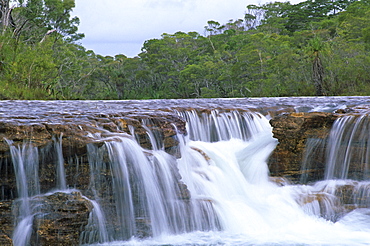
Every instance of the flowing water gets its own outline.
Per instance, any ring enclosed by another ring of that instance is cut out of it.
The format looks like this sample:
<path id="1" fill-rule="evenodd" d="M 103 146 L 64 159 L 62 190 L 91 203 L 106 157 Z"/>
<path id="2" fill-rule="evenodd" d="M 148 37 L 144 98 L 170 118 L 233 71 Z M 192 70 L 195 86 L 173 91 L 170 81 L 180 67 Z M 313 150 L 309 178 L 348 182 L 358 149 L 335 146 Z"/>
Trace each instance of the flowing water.
<path id="1" fill-rule="evenodd" d="M 90 165 L 90 188 L 93 195 L 91 200 L 94 207 L 88 224 L 81 238 L 81 244 L 92 245 L 176 245 L 180 246 L 227 245 L 370 245 L 370 185 L 369 174 L 370 142 L 369 119 L 364 108 L 370 104 L 370 97 L 341 98 L 321 98 L 221 99 L 190 101 L 190 100 L 103 102 L 71 102 L 68 109 L 67 102 L 38 102 L 39 107 L 33 108 L 34 112 L 30 113 L 20 107 L 18 112 L 21 116 L 34 114 L 34 121 L 39 121 L 42 114 L 44 120 L 59 122 L 57 109 L 64 115 L 86 120 L 88 113 L 115 112 L 120 109 L 127 111 L 148 112 L 165 108 L 186 120 L 188 135 L 177 134 L 180 152 L 178 156 L 170 155 L 163 150 L 163 144 L 156 133 L 146 126 L 151 122 L 142 121 L 152 145 L 152 150 L 143 149 L 137 142 L 132 128 L 130 134 L 89 134 L 104 145 L 88 145 L 88 158 Z M 266 108 L 277 110 L 290 108 L 297 112 L 345 110 L 348 105 L 364 111 L 360 117 L 350 116 L 343 117 L 335 122 L 329 138 L 325 141 L 309 140 L 303 165 L 310 165 L 310 156 L 315 154 L 316 146 L 327 144 L 327 153 L 321 153 L 327 157 L 325 180 L 304 185 L 274 182 L 269 175 L 267 161 L 278 142 L 273 137 L 268 115 L 264 115 Z M 17 181 L 19 211 L 13 236 L 15 245 L 27 245 L 33 215 L 38 212 L 30 206 L 30 200 L 40 192 L 37 169 L 37 149 L 27 144 L 17 149 L 9 140 Z M 57 164 L 58 181 L 55 188 L 67 192 L 75 184 L 66 184 L 61 144 L 61 139 L 56 139 L 54 148 Z M 338 197 L 338 191 L 343 193 L 350 189 L 351 210 Z M 361 162 L 358 172 L 349 178 L 348 169 L 355 162 Z M 4 102 L 0 118 L 4 120 L 12 120 L 5 112 L 12 102 Z M 258 112 L 243 112 L 235 110 L 224 112 L 222 108 L 248 108 Z M 114 178 L 108 182 L 102 174 L 108 167 Z M 186 103 L 204 111 L 183 110 Z M 106 199 L 114 199 L 114 209 L 103 203 Z M 113 212 L 114 218 L 107 218 L 108 211 Z M 85 107 L 85 114 L 80 108 L 82 103 Z M 18 117 L 19 122 L 27 121 L 22 117 Z M 185 186 L 190 194 L 183 194 Z M 188 199 L 179 199 L 179 193 L 184 197 Z M 150 235 L 144 235 L 149 229 Z M 138 235 L 145 236 L 142 240 Z"/>
<path id="2" fill-rule="evenodd" d="M 25 144 L 21 147 L 12 146 L 12 141 L 8 141 L 9 145 L 15 172 L 19 197 L 15 202 L 14 206 L 15 208 L 15 223 L 17 226 L 13 233 L 13 241 L 14 245 L 27 245 L 29 238 L 30 240 L 34 212 L 30 202 L 30 197 L 39 194 L 40 190 L 38 180 L 38 159 L 38 149 L 28 144 Z"/>

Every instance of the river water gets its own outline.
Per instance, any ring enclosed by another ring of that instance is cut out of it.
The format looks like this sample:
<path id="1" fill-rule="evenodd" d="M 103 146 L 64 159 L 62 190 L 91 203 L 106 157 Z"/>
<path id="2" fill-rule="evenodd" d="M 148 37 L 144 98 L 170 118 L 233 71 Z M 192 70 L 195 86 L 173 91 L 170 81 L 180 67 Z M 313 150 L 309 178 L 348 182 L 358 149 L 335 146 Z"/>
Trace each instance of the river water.
<path id="1" fill-rule="evenodd" d="M 307 112 L 314 111 L 331 112 L 337 109 L 343 109 L 347 107 L 369 107 L 370 103 L 370 97 L 273 97 L 269 98 L 248 98 L 222 99 L 185 99 L 151 100 L 101 101 L 28 101 L 27 100 L 19 101 L 10 100 L 0 101 L 0 119 L 13 119 L 17 117 L 29 117 L 34 120 L 47 119 L 52 119 L 57 120 L 61 115 L 79 118 L 84 118 L 90 114 L 124 112 L 132 113 L 137 112 L 146 112 L 171 111 L 175 108 L 184 108 L 189 107 L 201 109 L 209 109 L 222 108 L 230 109 L 234 108 L 249 109 L 260 111 L 266 111 L 267 108 L 276 111 L 290 109 L 299 112 Z"/>
<path id="2" fill-rule="evenodd" d="M 104 229 L 109 226 L 109 219 L 104 216 L 104 208 L 100 208 L 99 201 L 102 197 L 93 201 L 94 207 L 100 211 L 94 226 L 99 232 L 101 243 L 81 242 L 87 245 L 134 245 L 147 246 L 151 245 L 174 246 L 237 245 L 241 246 L 258 245 L 370 245 L 370 203 L 368 198 L 370 182 L 366 180 L 348 180 L 343 176 L 336 178 L 331 177 L 309 185 L 293 185 L 288 182 L 276 183 L 271 180 L 266 161 L 277 144 L 271 133 L 267 112 L 286 110 L 301 112 L 346 110 L 351 107 L 364 114 L 370 105 L 370 97 L 302 97 L 296 98 L 197 99 L 179 100 L 115 101 L 0 101 L 0 120 L 27 123 L 47 121 L 52 122 L 61 122 L 65 120 L 88 121 L 90 115 L 124 112 L 131 114 L 147 113 L 152 114 L 163 113 L 178 114 L 188 121 L 189 136 L 179 135 L 181 158 L 174 159 L 158 147 L 151 151 L 153 157 L 148 159 L 139 145 L 128 137 L 103 138 L 108 154 L 109 162 L 114 173 L 121 175 L 113 185 L 113 189 L 123 191 L 123 195 L 117 194 L 116 201 L 117 215 L 122 223 L 122 232 L 111 232 Z M 133 170 L 135 177 L 142 190 L 142 209 L 150 217 L 153 236 L 146 239 L 140 239 L 135 236 L 135 210 L 132 199 L 132 191 L 128 188 L 132 179 L 129 169 Z M 363 192 L 355 209 L 345 210 L 345 204 L 339 204 L 332 193 L 338 186 L 352 185 Z M 176 166 L 191 195 L 191 205 L 175 200 L 176 187 L 172 185 L 173 174 L 170 166 Z M 29 236 L 20 233 L 25 227 L 29 231 L 32 221 L 33 212 L 27 210 L 19 219 L 13 238 L 17 246 L 26 245 Z M 180 108 L 215 109 L 250 109 L 259 113 L 249 113 L 229 112 L 205 115 L 201 118 L 190 111 L 179 111 Z M 21 171 L 18 179 L 24 205 L 28 204 L 30 197 L 27 184 L 20 181 L 27 178 L 22 164 L 18 164 Z M 14 163 L 30 162 L 29 157 L 22 157 L 21 151 L 12 148 Z M 62 178 L 58 188 L 69 192 Z M 99 174 L 99 161 L 95 161 L 94 167 Z M 90 156 L 98 151 L 92 147 Z M 152 173 L 161 173 L 160 179 Z M 361 133 L 370 136 L 369 130 Z M 156 137 L 149 134 L 155 143 Z M 191 212 L 184 210 L 190 206 Z M 59 141 L 55 140 L 57 149 Z M 124 240 L 116 240 L 120 238 L 129 238 Z M 62 175 L 63 169 L 57 173 Z M 32 176 L 38 178 L 33 171 Z M 91 185 L 98 187 L 98 183 Z M 333 147 L 333 151 L 339 151 Z"/>

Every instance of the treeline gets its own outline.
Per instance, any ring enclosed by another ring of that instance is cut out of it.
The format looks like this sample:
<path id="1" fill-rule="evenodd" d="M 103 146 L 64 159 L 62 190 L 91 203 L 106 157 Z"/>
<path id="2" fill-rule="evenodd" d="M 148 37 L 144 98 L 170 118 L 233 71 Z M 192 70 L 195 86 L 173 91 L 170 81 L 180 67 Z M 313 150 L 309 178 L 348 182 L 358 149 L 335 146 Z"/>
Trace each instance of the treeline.
<path id="1" fill-rule="evenodd" d="M 294 5 L 287 2 L 273 2 L 258 6 L 248 5 L 244 19 L 232 20 L 225 24 L 210 20 L 205 28 L 205 36 L 195 32 L 168 34 L 164 33 L 160 39 L 147 40 L 142 47 L 142 51 L 136 58 L 128 58 L 121 54 L 114 57 L 99 55 L 87 50 L 77 43 L 84 35 L 76 32 L 80 20 L 76 17 L 71 18 L 71 12 L 75 5 L 74 0 L 38 0 L 19 1 L 0 0 L 0 99 L 128 99 L 173 98 L 228 97 L 338 95 L 370 95 L 370 0 L 355 1 L 339 0 L 309 0 Z"/>

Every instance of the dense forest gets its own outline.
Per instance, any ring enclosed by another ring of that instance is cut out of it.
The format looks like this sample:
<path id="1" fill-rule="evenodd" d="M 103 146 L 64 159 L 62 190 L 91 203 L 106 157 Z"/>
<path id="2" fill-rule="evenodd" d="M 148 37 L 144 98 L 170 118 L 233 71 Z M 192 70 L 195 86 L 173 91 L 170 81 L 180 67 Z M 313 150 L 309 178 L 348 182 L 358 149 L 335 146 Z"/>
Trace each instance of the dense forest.
<path id="1" fill-rule="evenodd" d="M 74 0 L 0 0 L 0 99 L 127 99 L 233 97 L 276 96 L 349 95 L 370 95 L 370 0 L 309 0 L 294 4 L 287 2 L 273 2 L 260 5 L 247 5 L 244 19 L 231 20 L 227 23 L 212 21 L 206 23 L 204 35 L 194 32 L 179 32 L 172 34 L 163 33 L 160 39 L 145 40 L 140 54 L 134 58 L 129 58 L 122 54 L 114 56 L 102 56 L 84 48 L 79 42 L 85 35 L 78 33 L 79 18 L 70 16 L 75 4 Z"/>

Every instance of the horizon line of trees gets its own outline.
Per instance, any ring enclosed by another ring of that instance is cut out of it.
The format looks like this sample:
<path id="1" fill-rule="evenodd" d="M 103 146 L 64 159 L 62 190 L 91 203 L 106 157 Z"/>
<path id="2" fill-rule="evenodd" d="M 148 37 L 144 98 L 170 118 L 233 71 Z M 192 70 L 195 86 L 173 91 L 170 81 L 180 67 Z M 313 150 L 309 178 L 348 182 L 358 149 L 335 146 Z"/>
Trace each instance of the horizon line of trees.
<path id="1" fill-rule="evenodd" d="M 137 57 L 129 58 L 121 54 L 114 56 L 102 56 L 84 48 L 77 41 L 85 36 L 78 32 L 79 18 L 70 16 L 75 4 L 75 0 L 0 0 L 0 99 L 126 99 L 236 97 L 286 96 L 340 95 L 370 95 L 370 0 L 309 0 L 294 4 L 287 2 L 272 2 L 261 5 L 247 5 L 244 19 L 231 20 L 227 23 L 222 24 L 216 21 L 209 21 L 205 27 L 205 36 L 195 32 L 177 32 L 173 34 L 163 33 L 161 38 L 148 40 L 143 44 L 142 51 Z"/>

